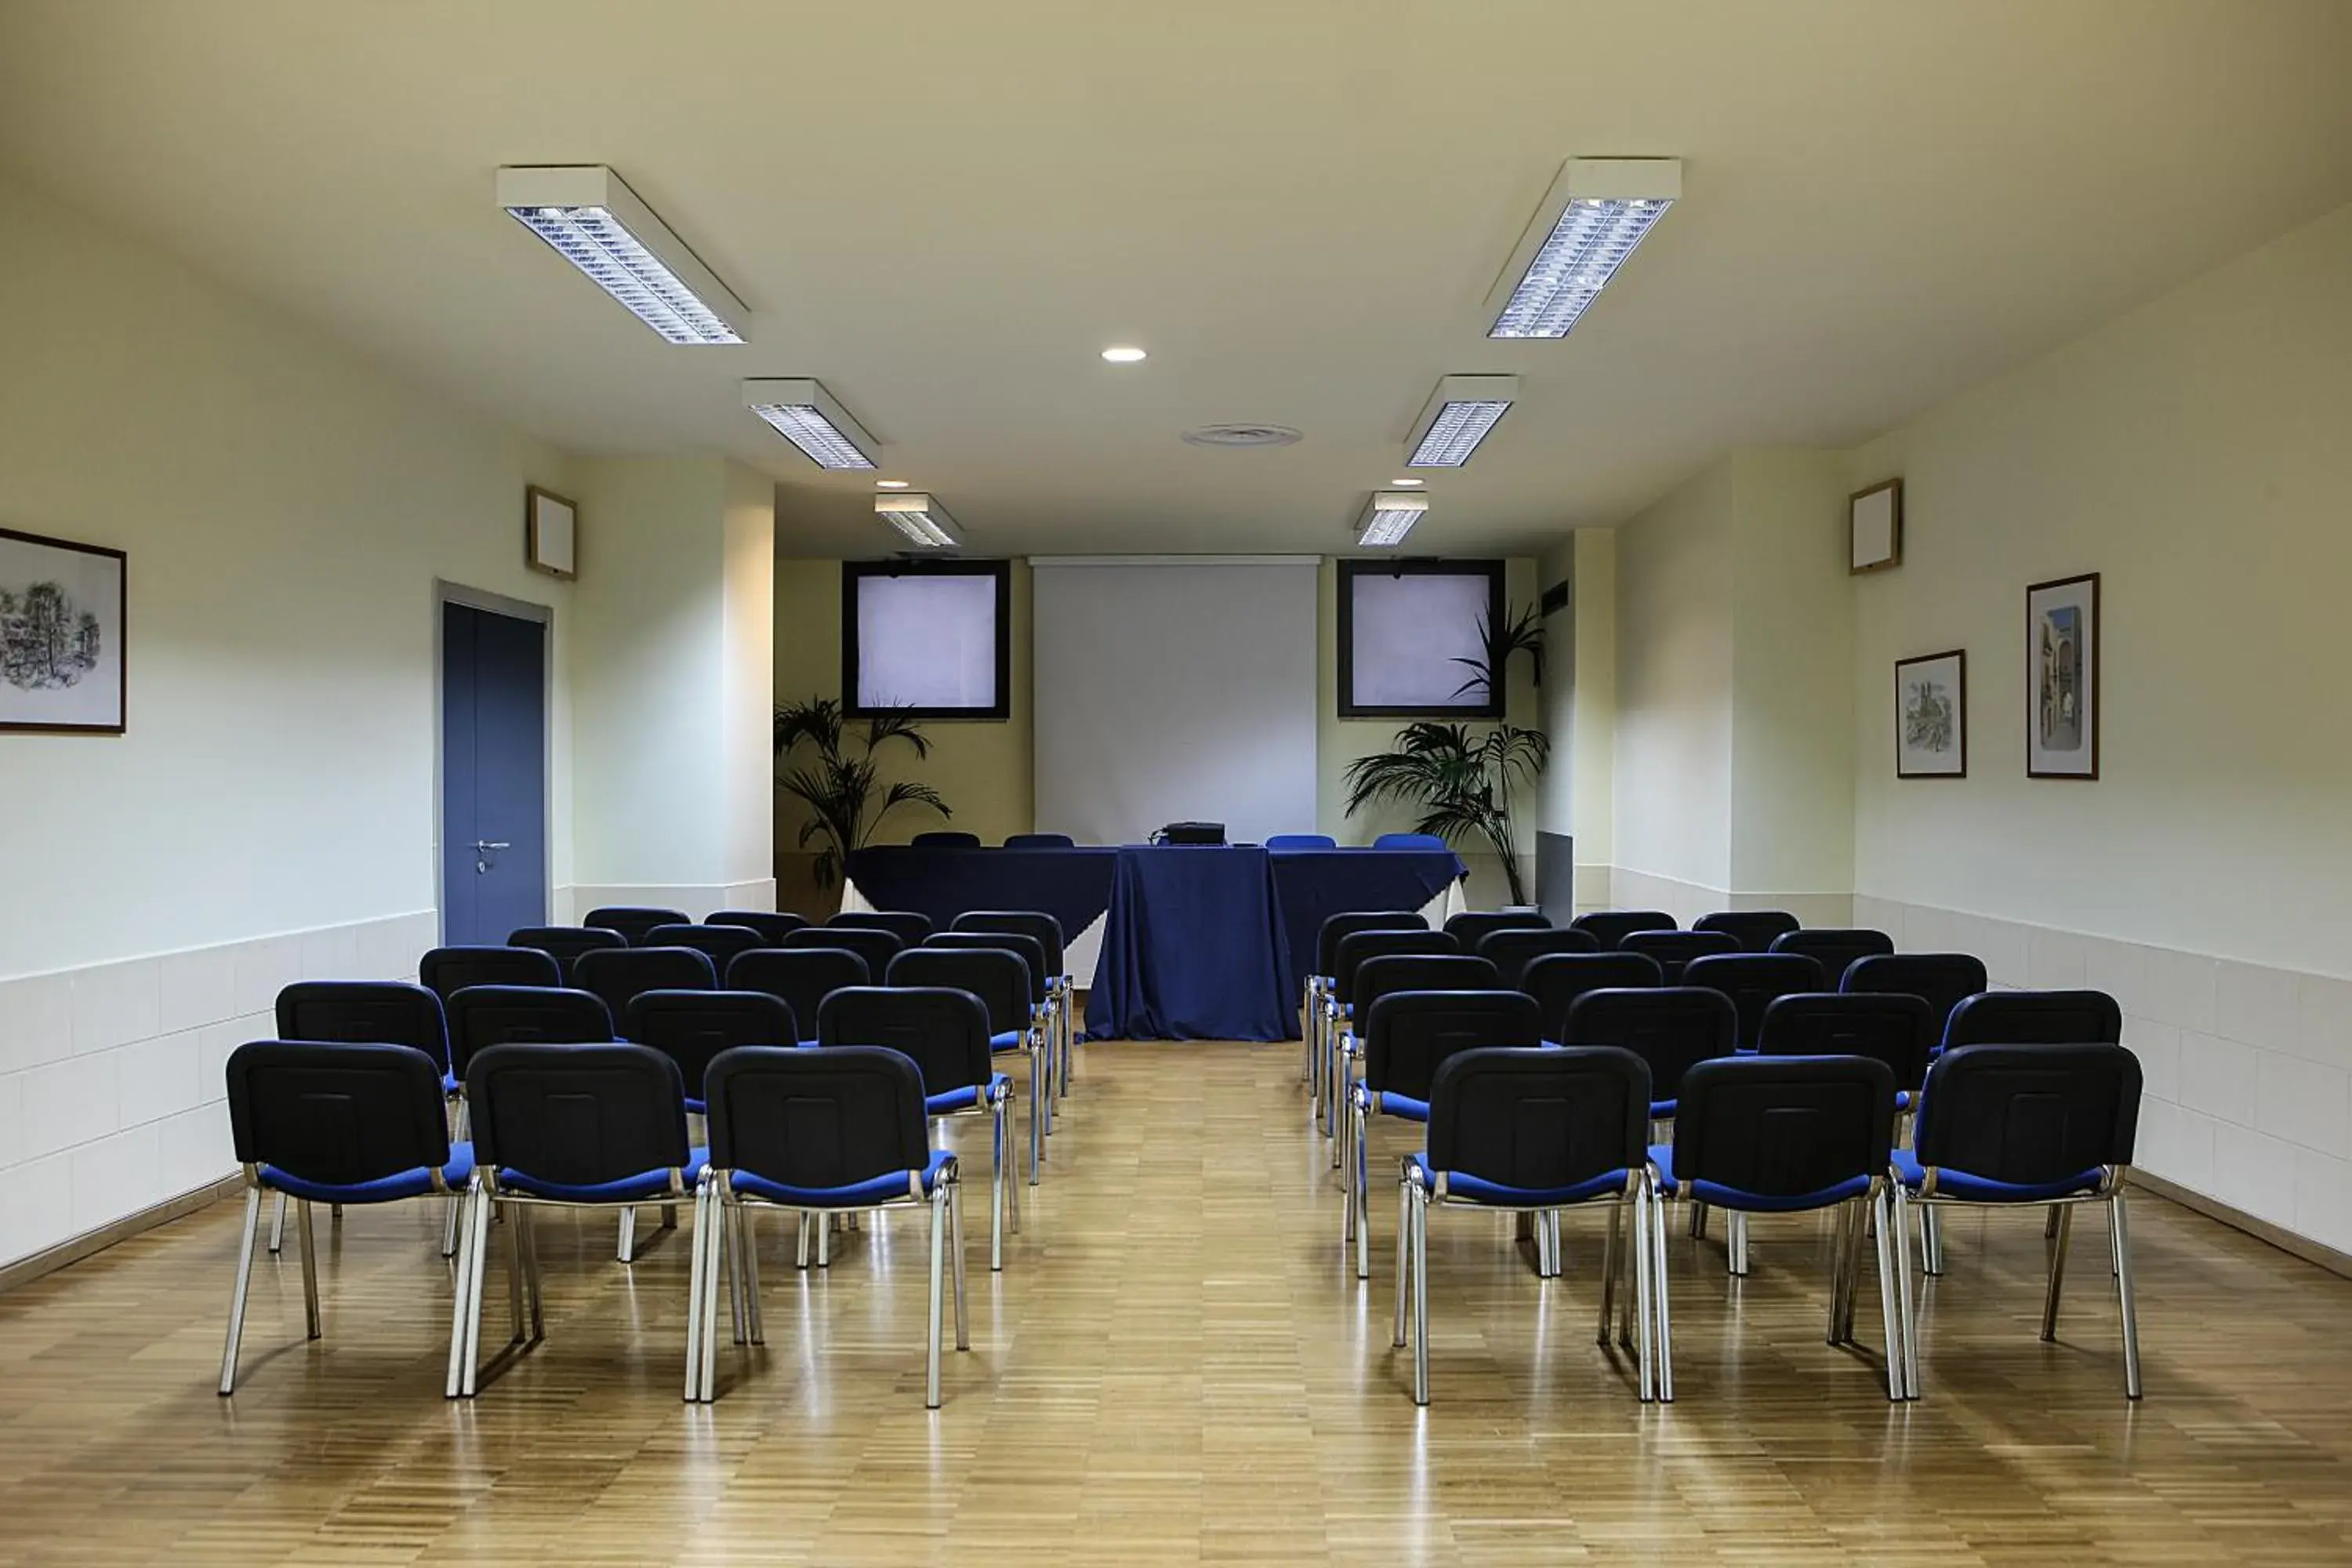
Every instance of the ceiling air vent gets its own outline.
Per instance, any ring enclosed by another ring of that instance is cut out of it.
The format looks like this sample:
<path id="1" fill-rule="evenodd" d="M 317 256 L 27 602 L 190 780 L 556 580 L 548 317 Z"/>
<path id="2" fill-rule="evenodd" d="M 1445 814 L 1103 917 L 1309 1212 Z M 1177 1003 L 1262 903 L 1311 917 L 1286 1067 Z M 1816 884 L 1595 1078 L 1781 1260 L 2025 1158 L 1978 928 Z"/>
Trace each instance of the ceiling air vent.
<path id="1" fill-rule="evenodd" d="M 1302 437 L 1301 432 L 1294 428 L 1269 424 L 1233 423 L 1206 426 L 1183 432 L 1182 440 L 1197 446 L 1215 447 L 1285 447 L 1297 443 Z"/>

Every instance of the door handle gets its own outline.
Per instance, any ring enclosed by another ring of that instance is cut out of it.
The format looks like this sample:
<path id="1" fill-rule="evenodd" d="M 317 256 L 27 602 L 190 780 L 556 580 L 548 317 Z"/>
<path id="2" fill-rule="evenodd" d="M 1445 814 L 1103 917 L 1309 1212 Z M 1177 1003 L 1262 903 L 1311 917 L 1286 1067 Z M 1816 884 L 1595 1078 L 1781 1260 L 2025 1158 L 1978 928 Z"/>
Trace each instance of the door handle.
<path id="1" fill-rule="evenodd" d="M 503 850 L 511 847 L 509 843 L 505 841 L 497 841 L 477 840 L 472 847 L 478 851 L 491 851 Z"/>
<path id="2" fill-rule="evenodd" d="M 511 847 L 508 841 L 476 840 L 473 846 L 477 855 L 476 866 L 478 875 L 488 875 L 492 868 L 488 857 L 491 853 L 506 849 Z"/>

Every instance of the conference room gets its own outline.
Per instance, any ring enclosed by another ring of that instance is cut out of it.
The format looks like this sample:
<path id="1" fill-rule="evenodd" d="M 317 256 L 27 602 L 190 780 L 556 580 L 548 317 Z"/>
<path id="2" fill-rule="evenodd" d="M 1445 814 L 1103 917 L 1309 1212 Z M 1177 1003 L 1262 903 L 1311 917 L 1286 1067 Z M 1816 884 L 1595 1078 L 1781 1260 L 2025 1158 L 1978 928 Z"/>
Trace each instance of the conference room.
<path id="1" fill-rule="evenodd" d="M 1194 5 L 795 6 L 0 0 L 0 1559 L 12 1563 L 2351 1563 L 2352 736 L 2330 660 L 2352 542 L 2352 11 L 2337 0 Z"/>

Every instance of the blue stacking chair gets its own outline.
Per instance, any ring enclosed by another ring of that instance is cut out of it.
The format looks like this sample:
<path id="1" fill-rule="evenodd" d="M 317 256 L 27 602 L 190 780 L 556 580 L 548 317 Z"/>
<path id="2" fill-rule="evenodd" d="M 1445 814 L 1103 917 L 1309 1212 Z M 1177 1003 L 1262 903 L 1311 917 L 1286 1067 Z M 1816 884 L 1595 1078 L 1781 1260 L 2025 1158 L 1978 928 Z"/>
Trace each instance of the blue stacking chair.
<path id="1" fill-rule="evenodd" d="M 1660 964 L 1666 985 L 1680 985 L 1682 973 L 1690 962 L 1699 957 L 1734 954 L 1740 951 L 1737 939 L 1724 932 L 1670 930 L 1650 930 L 1627 932 L 1617 943 L 1619 950 L 1648 955 Z"/>
<path id="2" fill-rule="evenodd" d="M 899 910 L 844 910 L 829 918 L 824 926 L 830 930 L 876 930 L 888 931 L 897 937 L 903 947 L 918 946 L 936 931 L 935 923 L 927 916 L 918 911 Z"/>
<path id="3" fill-rule="evenodd" d="M 1269 836 L 1265 841 L 1264 847 L 1269 850 L 1329 850 L 1338 848 L 1336 838 L 1331 836 L 1318 833 L 1282 833 Z"/>
<path id="4" fill-rule="evenodd" d="M 1334 981 L 1338 944 L 1345 937 L 1362 931 L 1387 930 L 1428 931 L 1426 918 L 1415 911 L 1344 911 L 1325 918 L 1318 929 L 1315 965 L 1303 982 L 1305 1048 L 1302 1079 L 1309 1083 L 1312 1112 L 1318 1125 L 1325 1120 L 1324 1098 L 1328 1089 L 1326 1074 L 1334 1041 L 1326 1035 L 1327 1004 Z"/>
<path id="5" fill-rule="evenodd" d="M 1076 1068 L 1075 1011 L 1076 978 L 1067 972 L 1065 933 L 1059 920 L 1047 912 L 1030 910 L 993 910 L 967 911 L 954 918 L 950 933 L 994 932 L 1029 936 L 1040 943 L 1047 973 L 1046 999 L 1054 1013 L 1054 1084 L 1057 1099 L 1066 1095 Z"/>
<path id="6" fill-rule="evenodd" d="M 1863 1237 L 1874 1227 L 1886 1351 L 1885 1388 L 1891 1403 L 1906 1398 L 1907 1365 L 1904 1325 L 1908 1321 L 1907 1273 L 1897 1279 L 1892 1186 L 1888 1179 L 1895 1081 L 1885 1063 L 1861 1057 L 1773 1057 L 1719 1058 L 1694 1064 L 1682 1079 L 1673 1142 L 1650 1150 L 1662 1203 L 1681 1196 L 1744 1216 L 1839 1210 L 1833 1253 L 1829 1344 L 1851 1344 Z M 1656 1285 L 1656 1363 L 1660 1400 L 1673 1400 L 1672 1337 L 1668 1294 L 1662 1271 Z"/>
<path id="7" fill-rule="evenodd" d="M 1592 934 L 1604 952 L 1621 948 L 1624 937 L 1635 931 L 1677 929 L 1677 922 L 1669 912 L 1654 910 L 1612 910 L 1591 911 L 1571 920 L 1570 929 L 1586 931 Z"/>
<path id="8" fill-rule="evenodd" d="M 1368 959 L 1392 954 L 1457 954 L 1462 951 L 1456 940 L 1440 931 L 1432 931 L 1416 916 L 1412 925 L 1387 925 L 1347 931 L 1334 944 L 1329 977 L 1323 1000 L 1323 1088 L 1319 1101 L 1333 1169 L 1339 1168 L 1346 1115 L 1343 1049 L 1352 1020 L 1352 987 L 1357 971 Z"/>
<path id="9" fill-rule="evenodd" d="M 1864 928 L 1811 928 L 1787 932 L 1774 939 L 1769 951 L 1775 952 L 1793 952 L 1811 957 L 1822 965 L 1828 989 L 1842 989 L 1843 973 L 1855 962 L 1863 958 L 1893 954 L 1895 948 L 1891 938 L 1882 931 Z"/>
<path id="10" fill-rule="evenodd" d="M 483 985 L 467 987 L 451 995 L 446 1004 L 453 1068 L 462 1085 L 473 1056 L 495 1045 L 516 1043 L 576 1044 L 609 1042 L 614 1038 L 614 1023 L 609 1009 L 599 996 L 583 990 L 554 987 Z"/>
<path id="11" fill-rule="evenodd" d="M 456 946 L 433 949 L 423 955 L 419 964 L 419 982 L 446 1003 L 460 990 L 483 985 L 558 988 L 567 982 L 558 959 L 538 949 L 506 946 Z"/>
<path id="12" fill-rule="evenodd" d="M 1478 938 L 1470 951 L 1496 964 L 1504 987 L 1519 990 L 1527 965 L 1535 959 L 1559 953 L 1597 953 L 1598 942 L 1588 932 L 1548 926 L 1541 928 L 1496 929 Z"/>
<path id="13" fill-rule="evenodd" d="M 1939 1047 L 1950 1014 L 1963 999 L 1987 992 L 1989 981 L 1984 963 L 1970 954 L 1940 952 L 1912 952 L 1870 956 L 1853 962 L 1841 977 L 1840 990 L 1856 993 L 1895 993 L 1919 996 L 1928 1003 L 1934 1037 Z"/>
<path id="14" fill-rule="evenodd" d="M 869 984 L 872 976 L 863 957 L 845 950 L 824 948 L 800 949 L 762 948 L 739 954 L 729 965 L 724 983 L 732 990 L 762 992 L 779 999 L 792 1011 L 801 1044 L 814 1043 L 823 1001 L 835 990 Z"/>
<path id="15" fill-rule="evenodd" d="M 720 1056 L 709 1070 L 711 1153 L 709 1171 L 699 1190 L 689 1334 L 698 1341 L 689 1363 L 688 1399 L 714 1400 L 718 1279 L 730 1260 L 737 1342 L 764 1343 L 754 1239 L 746 1222 L 750 1205 L 764 1205 L 821 1215 L 882 1207 L 929 1207 L 930 1220 L 926 1407 L 939 1408 L 943 1267 L 951 1232 L 957 1349 L 969 1350 L 961 1195 L 956 1156 L 929 1146 L 924 1083 L 916 1064 L 898 1050 L 845 1045 L 816 1051 L 744 1047 Z"/>
<path id="16" fill-rule="evenodd" d="M 717 969 L 709 956 L 694 948 L 635 946 L 625 949 L 602 950 L 583 955 L 575 966 L 575 986 L 601 998 L 616 1025 L 625 1018 L 630 1000 L 643 992 L 657 990 L 717 989 Z"/>
<path id="17" fill-rule="evenodd" d="M 690 919 L 684 911 L 668 908 L 622 906 L 608 906 L 592 910 L 581 921 L 585 926 L 615 931 L 626 938 L 632 945 L 641 944 L 648 932 L 661 925 L 687 923 Z"/>
<path id="18" fill-rule="evenodd" d="M 946 988 L 967 992 L 978 999 L 986 1014 L 992 1054 L 1023 1053 L 1028 1058 L 1029 1080 L 1027 1140 L 1029 1151 L 1028 1184 L 1036 1185 L 1045 1154 L 1045 1037 L 1036 1020 L 1029 957 L 1013 945 L 982 947 L 951 946 L 911 948 L 893 958 L 884 980 L 891 987 Z M 1026 940 L 1008 935 L 1003 939 L 1008 944 Z"/>
<path id="19" fill-rule="evenodd" d="M 740 1046 L 793 1046 L 798 1044 L 797 1025 L 791 1008 L 778 997 L 757 990 L 719 991 L 691 990 L 650 990 L 632 997 L 622 1023 L 623 1037 L 661 1051 L 678 1066 L 685 1089 L 685 1106 L 689 1115 L 702 1115 L 706 1109 L 703 1085 L 709 1063 L 723 1051 Z"/>
<path id="20" fill-rule="evenodd" d="M 1826 988 L 1819 963 L 1802 955 L 1745 952 L 1695 958 L 1685 966 L 1679 984 L 1717 990 L 1732 1002 L 1737 1021 L 1736 1047 L 1742 1052 L 1754 1052 L 1766 1009 L 1783 996 L 1821 993 Z"/>
<path id="21" fill-rule="evenodd" d="M 1528 961 L 1521 973 L 1518 988 L 1538 1001 L 1547 1042 L 1558 1043 L 1565 1038 L 1568 1016 L 1579 997 L 1594 991 L 1657 988 L 1664 984 L 1663 972 L 1657 962 L 1639 953 L 1605 951 L 1591 952 L 1565 952 L 1538 956 Z"/>
<path id="22" fill-rule="evenodd" d="M 234 1393 L 262 1194 L 269 1191 L 296 1202 L 308 1339 L 322 1336 L 311 1214 L 312 1204 L 370 1205 L 462 1193 L 472 1174 L 472 1152 L 466 1143 L 450 1142 L 440 1064 L 420 1048 L 398 1044 L 268 1041 L 245 1044 L 232 1053 L 226 1064 L 226 1096 L 235 1152 L 246 1188 L 242 1237 L 219 1384 L 223 1396 Z"/>
<path id="23" fill-rule="evenodd" d="M 509 933 L 507 947 L 533 950 L 548 954 L 557 962 L 560 984 L 568 986 L 573 983 L 574 964 L 583 953 L 601 948 L 627 946 L 627 939 L 615 931 L 593 927 L 526 927 Z M 506 984 L 509 981 L 486 981 L 485 984 Z"/>
<path id="24" fill-rule="evenodd" d="M 931 848 L 978 848 L 982 847 L 982 842 L 977 834 L 960 830 L 932 830 L 915 834 L 909 842 L 913 847 Z"/>
<path id="25" fill-rule="evenodd" d="M 512 1342 L 535 1342 L 545 1335 L 542 1292 L 533 1238 L 532 1213 L 539 1206 L 622 1209 L 639 1204 L 674 1205 L 696 1196 L 705 1168 L 705 1152 L 688 1144 L 684 1081 L 676 1062 L 648 1046 L 616 1042 L 593 1045 L 497 1045 L 477 1053 L 467 1066 L 465 1083 L 475 1154 L 458 1266 L 459 1300 L 453 1326 L 446 1395 L 471 1398 L 477 1390 L 480 1319 L 488 1247 L 494 1211 L 505 1216 Z M 689 1326 L 686 1379 L 693 1385 L 697 1348 Z"/>
<path id="26" fill-rule="evenodd" d="M 769 945 L 760 931 L 740 925 L 680 924 L 654 928 L 642 945 L 650 948 L 688 948 L 700 952 L 709 960 L 716 978 L 724 974 L 730 961 L 740 952 Z"/>
<path id="27" fill-rule="evenodd" d="M 1447 851 L 1452 847 L 1443 837 L 1432 834 L 1409 832 L 1382 833 L 1375 838 L 1372 848 L 1387 850 Z"/>
<path id="28" fill-rule="evenodd" d="M 778 946 L 792 931 L 807 928 L 811 922 L 803 916 L 789 912 L 739 910 L 715 910 L 702 923 L 708 926 L 735 926 L 755 931 L 762 939 L 762 945 Z"/>
<path id="29" fill-rule="evenodd" d="M 1652 1352 L 1653 1279 L 1663 1274 L 1664 1241 L 1657 1217 L 1646 1142 L 1652 1086 L 1641 1059 L 1614 1047 L 1475 1049 L 1449 1057 L 1433 1079 L 1426 1149 L 1403 1158 L 1401 1176 L 1395 1344 L 1405 1345 L 1410 1293 L 1414 1403 L 1428 1404 L 1427 1223 L 1433 1205 L 1537 1215 L 1596 1201 L 1612 1205 L 1599 1331 L 1604 1347 L 1627 1250 L 1622 1233 L 1625 1208 L 1633 1209 L 1633 1259 L 1638 1366 L 1637 1395 L 1645 1404 L 1655 1396 Z"/>
<path id="30" fill-rule="evenodd" d="M 1760 954 L 1770 951 L 1772 942 L 1780 936 L 1801 930 L 1801 924 L 1794 915 L 1781 910 L 1738 910 L 1709 913 L 1692 922 L 1694 931 L 1717 931 L 1733 936 L 1739 942 L 1741 951 Z"/>
<path id="31" fill-rule="evenodd" d="M 1034 928 L 1022 929 L 1002 921 L 986 929 L 956 929 L 929 936 L 921 945 L 937 950 L 1009 950 L 1021 954 L 1029 972 L 1031 1007 L 1030 1027 L 1040 1034 L 1045 1074 L 1044 1087 L 1045 1132 L 1049 1138 L 1055 1130 L 1055 1109 L 1060 1091 L 1057 1057 L 1059 1026 L 1055 988 L 1060 959 L 1057 942 L 1049 943 L 1049 934 Z"/>
<path id="32" fill-rule="evenodd" d="M 1009 835 L 1003 841 L 1003 847 L 1010 848 L 1063 848 L 1075 847 L 1075 839 L 1068 834 L 1047 832 L 1032 832 Z"/>
<path id="33" fill-rule="evenodd" d="M 1718 992 L 1704 988 L 1663 986 L 1652 988 L 1601 990 L 1581 994 L 1570 1006 L 1558 1042 L 1562 1045 L 1613 1045 L 1634 1052 L 1647 1066 L 1654 1095 L 1649 1115 L 1655 1121 L 1676 1116 L 1678 1086 L 1687 1070 L 1698 1062 L 1736 1054 L 1737 1018 L 1730 1000 Z"/>
<path id="34" fill-rule="evenodd" d="M 1757 1042 L 1757 1051 L 1765 1056 L 1859 1056 L 1885 1063 L 1895 1079 L 1895 1122 L 1912 1110 L 1934 1048 L 1929 1005 L 1924 999 L 1903 994 L 1832 993 L 1789 995 L 1774 1001 L 1766 1010 Z"/>
<path id="35" fill-rule="evenodd" d="M 2123 1019 L 2118 1003 L 2107 993 L 2089 990 L 2053 990 L 2050 991 L 1988 992 L 1964 998 L 1954 1006 L 1942 1032 L 1940 1048 L 1978 1044 L 2119 1044 Z"/>
<path id="36" fill-rule="evenodd" d="M 1500 989 L 1497 974 L 1489 962 L 1458 952 L 1392 953 L 1373 956 L 1358 964 L 1350 980 L 1351 1016 L 1342 1030 L 1339 1043 L 1338 1135 L 1333 1143 L 1334 1165 L 1343 1173 L 1343 1261 L 1348 1242 L 1356 1239 L 1364 1193 L 1359 1172 L 1354 1064 L 1361 1050 L 1360 1025 L 1381 997 L 1401 991 L 1493 991 Z"/>
<path id="37" fill-rule="evenodd" d="M 2142 1396 L 2133 1269 L 2125 1190 L 2134 1151 L 2142 1076 L 2136 1056 L 2117 1043 L 2073 1044 L 1979 1044 L 1950 1047 L 1929 1067 L 1915 1127 L 1913 1150 L 1895 1150 L 1897 1241 L 1908 1289 L 1907 1205 L 1918 1202 L 1925 1217 L 1951 1204 L 2001 1208 L 2054 1206 L 2057 1221 L 2044 1233 L 2050 1263 L 2040 1338 L 2053 1342 L 2074 1210 L 2085 1204 L 2104 1204 L 2109 1211 L 2110 1263 L 2116 1287 L 2127 1398 Z M 1909 1396 L 1920 1393 L 1916 1325 L 1906 1321 Z"/>
<path id="38" fill-rule="evenodd" d="M 810 928 L 790 933 L 782 946 L 787 951 L 809 949 L 846 951 L 855 953 L 863 961 L 870 976 L 882 976 L 895 954 L 910 945 L 891 931 L 868 927 L 829 926 Z"/>
<path id="39" fill-rule="evenodd" d="M 1481 940 L 1491 933 L 1507 931 L 1543 931 L 1552 928 L 1549 918 L 1535 910 L 1464 910 L 1448 917 L 1442 929 L 1454 937 L 1465 952 L 1474 952 Z"/>
<path id="40" fill-rule="evenodd" d="M 1018 1182 L 1006 1182 L 1010 1078 L 994 1070 L 987 1011 L 978 996 L 958 988 L 906 986 L 849 988 L 828 995 L 819 1016 L 819 1038 L 823 1047 L 871 1046 L 896 1049 L 916 1064 L 925 1089 L 925 1113 L 936 1125 L 954 1117 L 989 1117 L 992 1133 L 990 1269 L 1001 1272 L 1007 1217 L 1015 1235 L 1019 1231 Z M 825 1239 L 820 1235 L 817 1262 L 826 1263 Z"/>

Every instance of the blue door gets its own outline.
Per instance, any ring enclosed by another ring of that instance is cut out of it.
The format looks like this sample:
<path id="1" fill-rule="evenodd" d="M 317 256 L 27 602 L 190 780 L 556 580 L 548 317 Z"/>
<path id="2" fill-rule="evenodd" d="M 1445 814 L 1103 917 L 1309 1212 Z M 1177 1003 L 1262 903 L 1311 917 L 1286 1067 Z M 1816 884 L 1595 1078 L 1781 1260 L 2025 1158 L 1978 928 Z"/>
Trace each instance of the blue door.
<path id="1" fill-rule="evenodd" d="M 446 602 L 443 606 L 442 882 L 444 942 L 452 944 L 502 944 L 512 930 L 546 923 L 545 637 L 541 623 Z"/>

